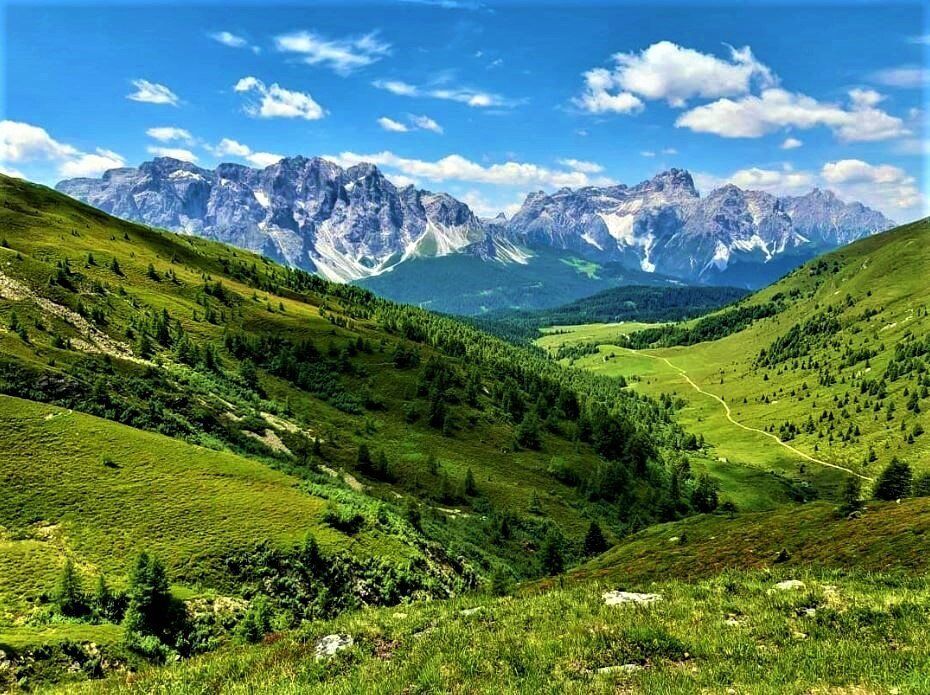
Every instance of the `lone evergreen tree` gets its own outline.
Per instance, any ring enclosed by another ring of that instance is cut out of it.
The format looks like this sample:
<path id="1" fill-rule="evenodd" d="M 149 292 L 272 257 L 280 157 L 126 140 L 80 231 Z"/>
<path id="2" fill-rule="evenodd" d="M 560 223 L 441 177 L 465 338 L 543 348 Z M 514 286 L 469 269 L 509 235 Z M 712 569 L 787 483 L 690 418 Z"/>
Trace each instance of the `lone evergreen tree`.
<path id="1" fill-rule="evenodd" d="M 890 501 L 910 496 L 913 476 L 910 465 L 894 457 L 885 469 L 880 474 L 874 488 L 873 495 L 876 499 Z"/>
<path id="2" fill-rule="evenodd" d="M 477 489 L 472 469 L 469 467 L 466 471 L 464 481 L 464 493 L 468 496 L 473 496 L 477 494 Z"/>
<path id="3" fill-rule="evenodd" d="M 563 540 L 560 533 L 555 529 L 551 529 L 546 535 L 543 541 L 540 551 L 540 564 L 542 572 L 546 575 L 551 576 L 562 573 L 564 566 L 564 559 L 562 550 Z"/>
<path id="4" fill-rule="evenodd" d="M 601 554 L 607 550 L 608 544 L 600 527 L 596 521 L 592 521 L 585 536 L 583 548 L 585 556 L 590 557 Z"/>
<path id="5" fill-rule="evenodd" d="M 138 558 L 131 577 L 128 592 L 128 603 L 124 622 L 124 626 L 128 636 L 153 636 L 166 645 L 174 645 L 184 626 L 184 608 L 171 594 L 164 566 L 160 560 L 143 552 Z"/>

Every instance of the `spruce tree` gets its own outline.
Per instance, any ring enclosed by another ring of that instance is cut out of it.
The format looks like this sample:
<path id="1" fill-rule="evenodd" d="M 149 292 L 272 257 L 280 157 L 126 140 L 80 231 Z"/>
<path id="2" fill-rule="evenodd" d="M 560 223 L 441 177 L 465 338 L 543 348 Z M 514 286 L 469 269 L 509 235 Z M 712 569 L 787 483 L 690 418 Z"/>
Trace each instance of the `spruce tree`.
<path id="1" fill-rule="evenodd" d="M 65 563 L 54 593 L 54 603 L 61 614 L 68 617 L 80 617 L 86 614 L 88 609 L 81 580 L 77 573 L 72 561 L 68 559 Z"/>
<path id="2" fill-rule="evenodd" d="M 596 521 L 592 521 L 584 539 L 583 547 L 585 556 L 590 557 L 601 554 L 607 550 L 608 544 L 600 527 Z"/>
<path id="3" fill-rule="evenodd" d="M 876 499 L 890 501 L 910 496 L 913 476 L 910 465 L 894 457 L 889 464 L 880 474 L 873 490 L 873 495 Z"/>

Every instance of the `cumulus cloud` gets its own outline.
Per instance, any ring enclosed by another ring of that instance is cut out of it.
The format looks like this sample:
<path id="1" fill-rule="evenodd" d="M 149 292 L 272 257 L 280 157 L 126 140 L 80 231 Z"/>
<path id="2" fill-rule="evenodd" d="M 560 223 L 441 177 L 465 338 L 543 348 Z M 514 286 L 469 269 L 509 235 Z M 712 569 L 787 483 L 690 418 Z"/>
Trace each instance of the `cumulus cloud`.
<path id="1" fill-rule="evenodd" d="M 235 92 L 248 93 L 255 92 L 261 97 L 258 104 L 253 103 L 246 106 L 246 113 L 254 117 L 269 118 L 301 118 L 307 120 L 317 120 L 323 118 L 326 112 L 313 98 L 310 94 L 301 92 L 288 90 L 281 87 L 276 83 L 267 86 L 260 80 L 252 76 L 248 76 L 240 79 L 234 87 Z"/>
<path id="2" fill-rule="evenodd" d="M 311 65 L 322 65 L 330 68 L 338 74 L 345 76 L 357 69 L 373 64 L 391 52 L 391 45 L 378 38 L 377 32 L 373 32 L 359 37 L 329 39 L 311 31 L 298 31 L 274 37 L 275 48 L 279 51 L 299 55 L 302 62 Z"/>
<path id="3" fill-rule="evenodd" d="M 199 159 L 194 153 L 189 150 L 184 148 L 180 148 L 156 146 L 148 146 L 146 149 L 149 154 L 158 157 L 169 157 L 175 159 L 192 163 L 196 163 Z"/>
<path id="4" fill-rule="evenodd" d="M 572 170 L 555 170 L 535 164 L 511 161 L 487 166 L 477 163 L 457 154 L 453 154 L 434 161 L 406 158 L 389 151 L 367 154 L 345 152 L 325 157 L 343 166 L 351 166 L 364 161 L 394 170 L 404 175 L 420 180 L 427 180 L 439 182 L 456 181 L 510 186 L 558 188 L 566 186 L 575 187 L 590 185 L 611 185 L 613 181 L 605 177 L 592 177 L 585 172 Z"/>
<path id="5" fill-rule="evenodd" d="M 209 37 L 215 41 L 228 47 L 240 49 L 249 49 L 256 53 L 260 53 L 260 48 L 251 44 L 246 38 L 228 31 L 220 31 L 209 34 Z"/>
<path id="6" fill-rule="evenodd" d="M 135 91 L 126 96 L 128 99 L 139 102 L 177 106 L 180 98 L 170 89 L 165 85 L 154 83 L 144 79 L 136 79 L 132 81 Z"/>
<path id="7" fill-rule="evenodd" d="M 268 152 L 254 151 L 248 146 L 235 140 L 228 138 L 224 138 L 215 146 L 209 149 L 216 157 L 223 157 L 229 155 L 237 157 L 245 160 L 257 167 L 262 168 L 273 165 L 282 159 L 283 155 Z"/>
<path id="8" fill-rule="evenodd" d="M 747 93 L 754 79 L 765 87 L 775 82 L 774 75 L 768 67 L 756 60 L 748 46 L 738 49 L 731 47 L 728 60 L 677 45 L 669 41 L 661 41 L 638 53 L 619 53 L 614 56 L 616 67 L 611 79 L 618 87 L 648 100 L 665 100 L 674 107 L 684 106 L 687 100 L 694 97 L 713 98 Z"/>
<path id="9" fill-rule="evenodd" d="M 753 167 L 734 172 L 728 179 L 728 182 L 748 190 L 758 190 L 781 194 L 806 192 L 814 186 L 816 179 L 811 173 L 803 171 L 795 171 L 788 168 L 776 170 Z"/>
<path id="10" fill-rule="evenodd" d="M 685 112 L 676 121 L 676 127 L 684 127 L 696 132 L 710 133 L 729 138 L 756 138 L 789 126 L 805 130 L 817 126 L 827 126 L 841 140 L 849 142 L 883 140 L 909 134 L 901 119 L 890 115 L 875 107 L 882 97 L 875 91 L 854 89 L 849 92 L 850 105 L 846 107 L 834 103 L 822 102 L 803 94 L 790 92 L 780 88 L 770 88 L 762 91 L 759 96 L 747 96 L 737 99 L 724 98 Z"/>
<path id="11" fill-rule="evenodd" d="M 596 114 L 612 113 L 625 114 L 637 113 L 643 110 L 644 104 L 639 98 L 627 91 L 614 91 L 616 83 L 612 74 L 604 68 L 595 68 L 584 73 L 585 89 L 582 95 L 573 100 L 576 105 L 589 113 Z"/>
<path id="12" fill-rule="evenodd" d="M 791 137 L 787 137 L 779 147 L 784 150 L 789 150 L 798 148 L 802 146 L 803 142 L 797 138 Z"/>
<path id="13" fill-rule="evenodd" d="M 771 70 L 756 59 L 748 46 L 738 49 L 731 47 L 728 59 L 723 59 L 675 44 L 669 41 L 659 41 L 640 52 L 618 53 L 613 56 L 614 69 L 596 68 L 584 73 L 585 86 L 583 94 L 575 100 L 576 105 L 592 113 L 636 113 L 644 107 L 643 100 L 664 100 L 673 107 L 683 107 L 689 99 L 697 97 L 710 98 L 746 94 L 755 82 L 765 87 L 775 84 L 776 80 Z"/>
<path id="14" fill-rule="evenodd" d="M 5 120 L 0 122 L 0 161 L 11 162 L 23 162 L 39 160 L 60 160 L 79 154 L 76 148 L 70 145 L 59 142 L 50 136 L 43 128 L 22 122 Z"/>
<path id="15" fill-rule="evenodd" d="M 396 80 L 376 80 L 371 84 L 375 87 L 399 96 L 430 98 L 458 102 L 474 108 L 505 107 L 513 106 L 514 102 L 494 93 L 463 87 L 436 86 L 422 87 Z"/>
<path id="16" fill-rule="evenodd" d="M 99 148 L 93 153 L 83 153 L 63 162 L 59 167 L 59 174 L 65 177 L 90 177 L 97 176 L 108 170 L 125 166 L 125 159 L 117 153 L 110 150 Z"/>
<path id="17" fill-rule="evenodd" d="M 193 144 L 194 139 L 190 132 L 185 129 L 168 126 L 163 127 L 153 127 L 146 130 L 146 134 L 150 137 L 161 142 L 170 142 L 175 141 L 189 144 Z"/>
<path id="18" fill-rule="evenodd" d="M 81 177 L 98 175 L 109 169 L 124 166 L 125 160 L 121 155 L 110 150 L 98 148 L 92 153 L 83 152 L 71 145 L 56 140 L 43 128 L 22 122 L 5 120 L 0 122 L 0 164 L 7 173 L 25 178 L 19 170 L 8 165 L 13 164 L 43 162 L 55 164 L 59 175 L 66 177 Z"/>

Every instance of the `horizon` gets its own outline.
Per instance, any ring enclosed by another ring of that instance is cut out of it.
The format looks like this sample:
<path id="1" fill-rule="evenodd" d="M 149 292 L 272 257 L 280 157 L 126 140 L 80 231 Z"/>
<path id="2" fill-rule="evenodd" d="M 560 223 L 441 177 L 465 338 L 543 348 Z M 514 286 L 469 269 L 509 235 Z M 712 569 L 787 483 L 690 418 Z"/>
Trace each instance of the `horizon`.
<path id="1" fill-rule="evenodd" d="M 225 159 L 260 167 L 285 156 L 314 154 L 343 165 L 371 161 L 396 184 L 447 192 L 484 217 L 514 213 L 529 192 L 647 180 L 672 166 L 688 170 L 704 194 L 726 183 L 783 197 L 826 188 L 845 201 L 858 201 L 901 223 L 927 215 L 927 54 L 930 44 L 926 13 L 921 4 L 833 3 L 808 8 L 764 1 L 737 6 L 700 3 L 561 6 L 387 1 L 363 4 L 272 7 L 123 2 L 113 5 L 7 3 L 4 7 L 4 101 L 0 126 L 0 169 L 47 185 L 167 154 L 210 170 Z"/>

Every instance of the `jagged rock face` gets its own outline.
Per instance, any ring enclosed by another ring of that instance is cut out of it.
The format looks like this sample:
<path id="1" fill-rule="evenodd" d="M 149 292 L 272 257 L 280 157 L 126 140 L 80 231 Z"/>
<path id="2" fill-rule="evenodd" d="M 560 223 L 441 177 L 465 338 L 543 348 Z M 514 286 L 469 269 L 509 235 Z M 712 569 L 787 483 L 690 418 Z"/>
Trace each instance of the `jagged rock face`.
<path id="1" fill-rule="evenodd" d="M 781 199 L 764 192 L 746 191 L 729 184 L 701 198 L 688 171 L 672 169 L 634 187 L 616 186 L 531 194 L 505 228 L 511 241 L 531 247 L 542 245 L 573 251 L 597 262 L 618 261 L 628 266 L 692 281 L 712 281 L 735 263 L 769 263 L 779 256 L 796 255 L 802 259 L 894 226 L 886 217 L 857 203 L 843 204 L 833 194 L 815 190 L 807 196 Z"/>
<path id="2" fill-rule="evenodd" d="M 106 172 L 101 179 L 77 179 L 60 182 L 57 189 L 122 218 L 227 242 L 340 281 L 354 280 L 383 272 L 410 258 L 468 253 L 490 262 L 530 264 L 534 247 L 569 252 L 600 263 L 609 262 L 694 282 L 723 282 L 737 265 L 743 273 L 759 264 L 781 272 L 811 256 L 894 226 L 885 216 L 858 203 L 844 203 L 830 192 L 815 190 L 804 196 L 783 198 L 726 185 L 701 198 L 688 171 L 672 169 L 633 187 L 622 185 L 531 193 L 510 221 L 502 216 L 480 222 L 465 204 L 448 195 L 393 185 L 373 164 L 361 164 L 345 169 L 325 159 L 294 157 L 260 170 L 236 164 L 221 164 L 213 171 L 168 158 Z"/>
<path id="3" fill-rule="evenodd" d="M 890 226 L 891 222 L 880 213 L 857 202 L 843 203 L 833 192 L 816 189 L 803 196 L 784 198 L 785 207 L 793 222 L 797 232 L 814 243 L 828 247 L 836 247 L 850 243 L 860 237 L 862 229 L 884 230 Z"/>
<path id="4" fill-rule="evenodd" d="M 451 254 L 485 238 L 482 225 L 466 205 L 445 194 L 435 194 L 408 186 L 398 190 L 374 165 L 362 164 L 344 169 L 322 158 L 286 158 L 262 171 L 235 164 L 222 164 L 212 171 L 170 158 L 159 158 L 136 169 L 124 168 L 107 171 L 101 179 L 77 179 L 61 182 L 57 189 L 114 215 L 147 224 L 202 236 L 245 248 L 337 280 L 350 280 L 380 272 L 411 256 Z"/>

